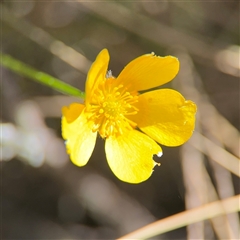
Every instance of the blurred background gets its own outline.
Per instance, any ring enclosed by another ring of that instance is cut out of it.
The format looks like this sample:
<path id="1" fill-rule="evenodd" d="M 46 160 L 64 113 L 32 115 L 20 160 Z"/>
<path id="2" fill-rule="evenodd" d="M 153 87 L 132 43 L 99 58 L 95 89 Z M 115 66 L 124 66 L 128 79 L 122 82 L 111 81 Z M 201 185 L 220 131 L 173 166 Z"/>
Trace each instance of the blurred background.
<path id="1" fill-rule="evenodd" d="M 86 75 L 92 62 L 103 47 L 109 50 L 111 58 L 109 68 L 116 77 L 127 63 L 142 54 L 154 52 L 159 56 L 172 55 L 179 58 L 181 66 L 178 76 L 170 83 L 159 88 L 174 88 L 198 104 L 196 128 L 192 138 L 183 146 L 175 148 L 163 147 L 164 155 L 160 158 L 161 166 L 156 168 L 150 179 L 143 183 L 135 185 L 122 182 L 114 176 L 107 164 L 104 149 L 104 141 L 98 137 L 97 145 L 88 165 L 80 169 L 71 163 L 66 153 L 63 139 L 61 137 L 61 107 L 77 100 L 66 96 L 1 67 L 1 155 L 2 239 L 114 239 L 155 221 L 172 215 L 219 199 L 223 199 L 239 194 L 239 145 L 239 12 L 239 1 L 169 1 L 72 1 L 1 1 L 1 48 L 3 52 L 39 70 L 49 74 L 84 91 Z M 194 224 L 155 237 L 152 239 L 238 239 L 239 229 L 239 213 L 232 213 Z"/>

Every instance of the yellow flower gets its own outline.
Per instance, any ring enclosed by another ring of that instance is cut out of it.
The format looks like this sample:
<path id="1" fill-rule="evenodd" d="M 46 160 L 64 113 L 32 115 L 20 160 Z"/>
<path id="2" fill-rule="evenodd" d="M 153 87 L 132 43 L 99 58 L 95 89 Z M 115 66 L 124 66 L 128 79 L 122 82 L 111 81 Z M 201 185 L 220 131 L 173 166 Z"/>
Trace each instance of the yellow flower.
<path id="1" fill-rule="evenodd" d="M 107 72 L 109 60 L 108 50 L 104 49 L 99 54 L 89 70 L 86 83 L 86 98 L 84 104 L 74 103 L 67 107 L 63 107 L 62 128 L 62 135 L 66 142 L 67 150 L 73 163 L 78 166 L 82 166 L 86 165 L 93 151 L 98 132 L 102 138 L 106 139 L 105 148 L 107 160 L 111 169 L 116 176 L 123 181 L 131 183 L 138 183 L 144 181 L 150 177 L 156 164 L 152 158 L 154 154 L 162 156 L 162 149 L 156 142 L 168 146 L 179 146 L 188 140 L 192 134 L 194 127 L 195 120 L 196 106 L 193 102 L 185 100 L 183 96 L 177 91 L 169 89 L 153 90 L 140 95 L 139 91 L 147 90 L 169 82 L 175 77 L 179 69 L 179 62 L 177 58 L 171 56 L 163 57 L 156 56 L 152 53 L 141 56 L 132 61 L 125 67 L 117 78 L 113 77 L 110 71 Z"/>

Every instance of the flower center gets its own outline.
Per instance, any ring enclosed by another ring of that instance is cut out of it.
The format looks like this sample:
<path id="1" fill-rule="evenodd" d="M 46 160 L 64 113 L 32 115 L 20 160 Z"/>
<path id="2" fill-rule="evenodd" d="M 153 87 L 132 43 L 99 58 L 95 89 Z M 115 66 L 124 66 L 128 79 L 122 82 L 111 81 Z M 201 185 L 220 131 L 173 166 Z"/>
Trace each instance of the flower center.
<path id="1" fill-rule="evenodd" d="M 98 131 L 102 138 L 106 138 L 110 136 L 115 135 L 123 134 L 124 131 L 132 129 L 136 127 L 136 124 L 127 118 L 127 116 L 137 114 L 138 110 L 134 105 L 138 100 L 138 92 L 128 92 L 126 87 L 122 85 L 117 86 L 115 82 L 115 78 L 109 76 L 104 82 L 100 83 L 96 91 L 93 93 L 90 104 L 87 107 L 88 119 L 94 122 L 93 127 L 93 131 Z"/>

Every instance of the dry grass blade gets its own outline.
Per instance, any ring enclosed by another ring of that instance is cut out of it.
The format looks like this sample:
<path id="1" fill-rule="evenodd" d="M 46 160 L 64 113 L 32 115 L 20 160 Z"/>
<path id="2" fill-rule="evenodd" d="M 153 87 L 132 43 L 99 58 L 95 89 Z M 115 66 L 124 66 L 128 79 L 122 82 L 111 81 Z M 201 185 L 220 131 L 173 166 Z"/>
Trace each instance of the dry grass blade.
<path id="1" fill-rule="evenodd" d="M 181 161 L 185 191 L 185 204 L 186 210 L 195 208 L 207 203 L 208 202 L 207 181 L 205 177 L 206 172 L 204 164 L 204 159 L 203 154 L 194 148 L 188 143 L 181 147 Z M 198 222 L 198 223 L 187 225 L 187 235 L 188 239 L 204 239 L 205 226 L 204 222 Z M 206 223 L 209 224 L 209 222 Z"/>
<path id="2" fill-rule="evenodd" d="M 215 201 L 219 198 L 224 199 L 234 196 L 234 189 L 231 176 L 232 172 L 239 176 L 239 169 L 240 163 L 239 159 L 234 156 L 239 156 L 239 134 L 236 128 L 220 114 L 210 101 L 210 97 L 205 89 L 203 81 L 190 55 L 185 52 L 178 52 L 177 56 L 181 56 L 182 70 L 179 75 L 179 79 L 178 83 L 182 92 L 189 98 L 194 100 L 197 104 L 198 108 L 197 121 L 198 119 L 197 131 L 189 141 L 182 149 L 182 164 L 183 168 L 186 192 L 186 208 L 193 208 L 211 201 Z M 211 220 L 213 228 L 219 239 L 237 239 L 239 221 L 236 213 L 231 213 Z M 188 226 L 188 235 L 189 239 L 202 239 L 205 237 L 210 239 L 213 233 L 210 232 L 211 226 L 204 229 L 204 225 L 208 224 L 208 222 Z M 205 165 L 201 165 L 204 155 L 208 157 L 214 176 L 217 187 L 216 191 L 206 171 Z M 225 145 L 234 155 L 225 150 L 224 147 Z M 203 129 L 206 136 L 199 133 Z M 204 232 L 210 236 L 204 236 Z"/>
<path id="3" fill-rule="evenodd" d="M 200 151 L 204 153 L 208 153 L 212 160 L 216 161 L 219 164 L 237 176 L 240 177 L 240 162 L 238 158 L 233 155 L 217 145 L 199 133 L 195 132 L 190 142 L 192 146 L 193 146 Z M 204 144 L 200 145 L 198 143 L 200 138 L 200 140 Z"/>
<path id="4" fill-rule="evenodd" d="M 216 190 L 206 169 L 204 162 L 204 155 L 192 146 L 190 143 L 192 139 L 182 147 L 181 152 L 183 174 L 185 189 L 186 190 L 185 199 L 186 209 L 192 209 L 198 207 L 204 204 L 218 200 L 218 195 Z M 220 239 L 235 239 L 237 235 L 234 231 L 232 226 L 228 223 L 228 218 L 225 214 L 211 219 L 210 218 L 211 226 L 208 221 L 204 222 L 199 222 L 194 224 L 190 224 L 187 229 L 188 235 L 188 239 L 204 239 L 205 236 L 209 240 L 213 234 L 210 227 L 213 227 L 214 231 L 219 238 Z M 225 181 L 227 182 L 226 176 L 222 176 Z M 202 143 L 198 141 L 198 145 L 201 145 Z M 230 197 L 235 195 L 231 193 Z M 221 168 L 228 172 L 225 168 Z"/>
<path id="5" fill-rule="evenodd" d="M 204 87 L 202 79 L 198 73 L 191 57 L 188 53 L 180 51 L 175 54 L 181 59 L 181 70 L 178 76 L 180 80 L 175 83 L 184 95 L 188 98 L 193 100 L 197 104 L 198 108 L 198 114 L 200 123 L 208 133 L 220 143 L 227 147 L 235 156 L 240 157 L 239 146 L 240 138 L 238 130 L 223 116 L 219 112 L 216 108 L 211 102 L 207 93 Z"/>
<path id="6" fill-rule="evenodd" d="M 14 14 L 5 7 L 1 5 L 2 11 L 1 10 L 2 20 L 9 25 L 14 29 L 33 41 L 34 42 L 62 60 L 74 68 L 85 74 L 86 74 L 91 64 L 91 62 L 83 55 L 72 48 L 68 46 L 62 42 L 54 38 L 48 33 L 41 28 L 37 27 L 23 19 L 20 19 L 14 16 Z"/>
<path id="7" fill-rule="evenodd" d="M 183 227 L 193 223 L 208 219 L 227 213 L 235 212 L 240 210 L 240 206 L 239 203 L 240 199 L 240 195 L 236 196 L 232 197 L 225 200 L 213 202 L 194 209 L 183 212 L 166 218 L 155 222 L 135 231 L 120 238 L 117 240 L 124 239 L 146 239 L 181 227 Z"/>
<path id="8" fill-rule="evenodd" d="M 207 41 L 202 36 L 198 36 L 194 37 L 186 34 L 154 20 L 150 18 L 140 14 L 135 13 L 135 12 L 121 4 L 113 2 L 100 2 L 101 6 L 100 8 L 99 3 L 86 1 L 75 0 L 80 4 L 106 20 L 111 23 L 127 30 L 138 35 L 139 37 L 148 39 L 153 42 L 166 47 L 173 47 L 176 43 L 175 39 L 178 39 L 178 44 L 186 48 L 190 53 L 195 55 L 203 59 L 213 61 L 213 58 L 220 49 L 216 47 L 216 49 L 206 43 Z M 118 9 L 118 11 L 115 10 Z"/>

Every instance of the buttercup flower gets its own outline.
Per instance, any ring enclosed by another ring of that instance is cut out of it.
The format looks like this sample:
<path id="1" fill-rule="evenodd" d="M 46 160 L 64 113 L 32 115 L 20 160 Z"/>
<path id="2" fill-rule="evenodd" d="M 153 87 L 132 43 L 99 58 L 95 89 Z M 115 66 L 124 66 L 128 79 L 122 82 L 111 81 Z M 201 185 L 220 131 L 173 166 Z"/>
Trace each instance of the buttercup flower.
<path id="1" fill-rule="evenodd" d="M 92 153 L 96 143 L 97 133 L 106 140 L 105 147 L 106 155 L 108 163 L 111 169 L 116 176 L 123 181 L 131 183 L 138 183 L 144 181 L 150 177 L 156 162 L 152 159 L 154 154 L 162 156 L 162 149 L 157 143 L 167 146 L 179 146 L 188 140 L 192 134 L 194 127 L 195 120 L 196 106 L 192 101 L 186 101 L 180 93 L 171 89 L 166 89 L 154 90 L 141 94 L 139 91 L 147 90 L 169 82 L 175 77 L 179 70 L 179 62 L 177 58 L 171 56 L 163 57 L 156 56 L 152 53 L 141 56 L 132 61 L 125 67 L 117 78 L 113 77 L 110 71 L 108 72 L 109 55 L 107 50 L 103 49 L 99 54 L 89 70 L 86 83 L 86 98 L 84 104 L 77 103 L 73 103 L 68 107 L 63 107 L 62 111 L 63 115 L 62 120 L 62 135 L 66 142 L 67 150 L 73 163 L 78 166 L 82 166 L 86 165 Z"/>

